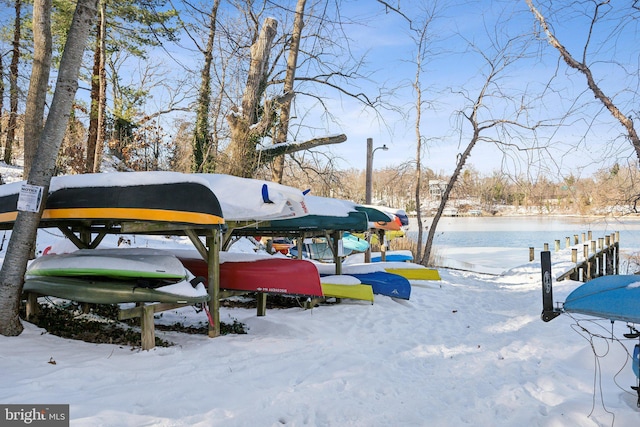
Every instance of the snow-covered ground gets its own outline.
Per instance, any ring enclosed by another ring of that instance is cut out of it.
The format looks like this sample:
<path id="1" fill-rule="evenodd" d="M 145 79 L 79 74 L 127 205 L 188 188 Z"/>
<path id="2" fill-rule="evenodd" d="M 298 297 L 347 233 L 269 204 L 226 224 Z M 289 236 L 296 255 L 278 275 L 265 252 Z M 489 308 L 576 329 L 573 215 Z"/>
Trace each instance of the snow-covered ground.
<path id="1" fill-rule="evenodd" d="M 541 321 L 540 265 L 534 262 L 498 276 L 441 269 L 442 280 L 416 284 L 409 302 L 376 295 L 375 304 L 346 300 L 336 305 L 323 305 L 307 311 L 300 308 L 268 310 L 266 317 L 257 317 L 255 309 L 221 308 L 221 320 L 231 323 L 236 320 L 247 325 L 249 334 L 215 337 L 156 331 L 159 336 L 177 345 L 145 351 L 114 345 L 88 343 L 59 338 L 26 322 L 24 332 L 19 337 L 0 337 L 0 403 L 70 404 L 71 426 L 400 426 L 563 426 L 638 425 L 640 413 L 630 386 L 636 384 L 627 355 L 635 341 L 612 341 L 609 321 L 578 321 L 564 315 L 547 324 Z M 186 308 L 163 313 L 156 322 L 194 324 L 206 322 L 205 314 Z M 136 237 L 131 244 L 164 248 L 180 243 L 164 238 Z M 39 231 L 38 251 L 61 238 L 52 230 Z M 556 299 L 561 301 L 578 283 L 558 282 L 554 290 Z M 625 325 L 616 323 L 613 329 L 619 339 L 626 330 Z"/>
<path id="2" fill-rule="evenodd" d="M 24 321 L 25 330 L 19 337 L 0 337 L 0 404 L 70 404 L 71 426 L 446 426 L 636 426 L 640 421 L 640 410 L 630 386 L 636 383 L 628 357 L 635 340 L 617 341 L 627 329 L 623 323 L 574 319 L 565 314 L 547 324 L 540 320 L 541 298 L 539 261 L 511 269 L 500 276 L 441 269 L 442 280 L 414 284 L 409 302 L 376 295 L 375 304 L 345 300 L 340 304 L 322 305 L 311 310 L 297 308 L 268 310 L 266 317 L 257 317 L 255 309 L 221 308 L 221 319 L 229 323 L 235 320 L 246 324 L 249 334 L 214 337 L 157 331 L 157 335 L 177 345 L 145 351 L 116 345 L 94 344 L 59 338 Z M 206 321 L 206 315 L 186 308 L 163 313 L 155 322 L 194 324 Z M 165 248 L 184 243 L 163 237 L 147 238 L 131 237 L 131 245 Z M 63 238 L 55 230 L 39 230 L 38 251 Z M 554 289 L 555 300 L 562 300 L 578 283 L 558 282 Z M 553 265 L 557 274 L 566 264 L 558 261 Z M 103 245 L 116 245 L 110 235 Z"/>

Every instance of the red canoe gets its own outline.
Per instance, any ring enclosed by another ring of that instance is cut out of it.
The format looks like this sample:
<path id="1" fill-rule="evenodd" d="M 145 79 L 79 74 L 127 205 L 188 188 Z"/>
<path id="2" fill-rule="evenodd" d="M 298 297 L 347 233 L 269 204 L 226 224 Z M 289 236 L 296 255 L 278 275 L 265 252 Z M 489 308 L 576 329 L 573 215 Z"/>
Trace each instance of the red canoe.
<path id="1" fill-rule="evenodd" d="M 279 258 L 274 258 L 245 261 L 224 262 L 220 264 L 220 289 L 295 295 L 316 296 L 323 296 L 319 273 L 315 265 L 307 260 Z M 195 258 L 179 255 L 178 258 L 189 271 L 196 276 L 207 277 L 208 272 L 206 262 L 200 258 Z"/>

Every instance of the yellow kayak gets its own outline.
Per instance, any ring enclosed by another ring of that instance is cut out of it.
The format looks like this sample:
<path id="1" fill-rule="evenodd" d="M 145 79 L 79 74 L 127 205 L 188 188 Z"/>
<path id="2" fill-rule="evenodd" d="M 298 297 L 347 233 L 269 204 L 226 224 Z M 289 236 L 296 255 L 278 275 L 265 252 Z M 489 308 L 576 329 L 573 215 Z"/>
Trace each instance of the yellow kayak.
<path id="1" fill-rule="evenodd" d="M 434 269 L 426 268 L 400 268 L 390 267 L 385 269 L 387 272 L 399 275 L 409 280 L 441 280 L 438 270 Z"/>
<path id="2" fill-rule="evenodd" d="M 323 294 L 326 297 L 342 298 L 362 300 L 373 302 L 374 298 L 373 290 L 372 286 L 361 284 L 360 281 L 352 276 L 347 276 L 336 275 L 330 276 L 321 277 L 321 283 Z"/>

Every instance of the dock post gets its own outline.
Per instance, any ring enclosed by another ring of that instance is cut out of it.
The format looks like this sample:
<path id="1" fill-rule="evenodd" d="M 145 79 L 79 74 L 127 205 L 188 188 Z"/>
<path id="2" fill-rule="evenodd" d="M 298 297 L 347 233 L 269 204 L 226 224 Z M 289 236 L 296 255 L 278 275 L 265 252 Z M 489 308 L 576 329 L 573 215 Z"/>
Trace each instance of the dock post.
<path id="1" fill-rule="evenodd" d="M 551 260 L 549 251 L 543 251 L 541 254 L 542 293 L 543 305 L 543 310 L 541 314 L 541 319 L 546 322 L 548 322 L 560 315 L 560 311 L 555 309 L 553 305 L 552 283 Z"/>

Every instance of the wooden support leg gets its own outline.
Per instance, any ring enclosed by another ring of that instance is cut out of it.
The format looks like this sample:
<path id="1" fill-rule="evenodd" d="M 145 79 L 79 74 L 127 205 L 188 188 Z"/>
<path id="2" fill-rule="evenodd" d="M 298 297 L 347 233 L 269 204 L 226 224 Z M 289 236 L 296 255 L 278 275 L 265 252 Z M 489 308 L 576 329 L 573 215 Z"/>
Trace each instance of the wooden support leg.
<path id="1" fill-rule="evenodd" d="M 143 350 L 149 350 L 155 347 L 155 334 L 154 313 L 155 311 L 153 305 L 142 305 L 141 328 L 141 344 Z"/>
<path id="2" fill-rule="evenodd" d="M 38 311 L 37 296 L 38 295 L 32 292 L 28 292 L 27 294 L 26 309 L 26 320 L 29 320 L 31 317 L 36 315 Z"/>
<path id="3" fill-rule="evenodd" d="M 220 284 L 219 271 L 219 253 L 221 241 L 221 237 L 219 232 L 214 232 L 213 234 L 206 237 L 207 246 L 208 280 L 208 293 L 210 296 L 210 301 L 208 302 L 210 315 L 212 320 L 209 324 L 208 336 L 212 338 L 219 336 L 221 332 L 220 327 L 220 319 L 219 306 L 220 292 L 219 288 Z"/>
<path id="4" fill-rule="evenodd" d="M 257 294 L 257 316 L 266 316 L 266 314 L 267 294 L 263 292 L 261 292 Z"/>

